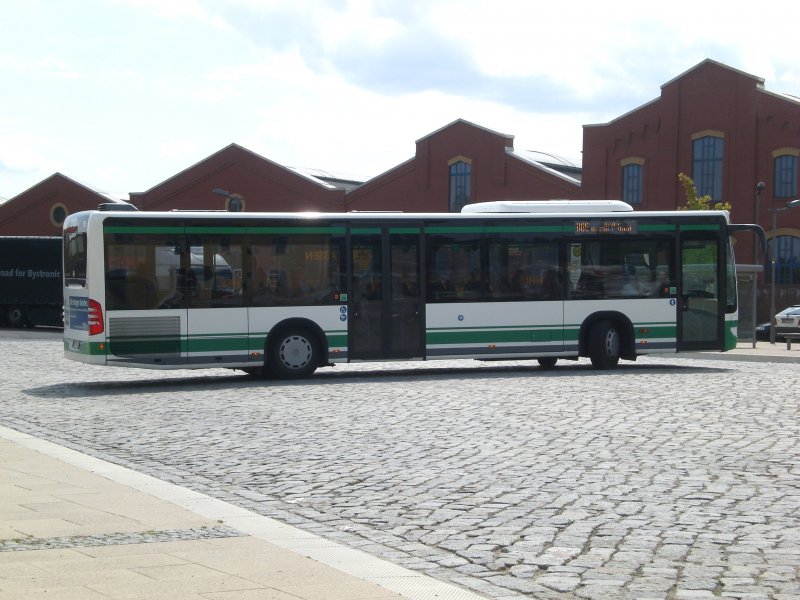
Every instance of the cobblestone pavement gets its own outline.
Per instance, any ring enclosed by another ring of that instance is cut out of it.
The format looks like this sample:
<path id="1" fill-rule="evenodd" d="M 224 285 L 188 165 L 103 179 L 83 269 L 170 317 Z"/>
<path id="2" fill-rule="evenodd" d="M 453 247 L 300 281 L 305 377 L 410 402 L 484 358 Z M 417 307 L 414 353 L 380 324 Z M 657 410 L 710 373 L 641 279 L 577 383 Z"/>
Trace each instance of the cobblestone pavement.
<path id="1" fill-rule="evenodd" d="M 306 382 L 264 382 L 230 371 L 150 371 L 92 367 L 63 360 L 59 340 L 2 342 L 0 423 L 203 492 L 495 598 L 702 599 L 710 597 L 800 599 L 800 372 L 797 364 L 726 362 L 677 357 L 642 359 L 611 372 L 597 372 L 581 361 L 545 371 L 526 363 L 433 362 L 343 366 L 322 370 Z"/>

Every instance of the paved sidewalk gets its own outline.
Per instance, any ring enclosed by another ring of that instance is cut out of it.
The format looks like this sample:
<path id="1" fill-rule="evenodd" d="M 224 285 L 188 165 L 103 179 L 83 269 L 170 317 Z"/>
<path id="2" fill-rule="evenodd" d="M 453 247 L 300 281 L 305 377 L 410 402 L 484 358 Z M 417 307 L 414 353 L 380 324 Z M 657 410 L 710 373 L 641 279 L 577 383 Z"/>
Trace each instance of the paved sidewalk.
<path id="1" fill-rule="evenodd" d="M 479 596 L 243 509 L 8 428 L 0 427 L 0 600 L 46 598 L 64 600 L 122 599 L 219 600 L 381 600 L 400 599 L 479 600 Z"/>
<path id="2" fill-rule="evenodd" d="M 718 360 L 733 360 L 757 362 L 800 362 L 800 343 L 792 343 L 792 348 L 788 351 L 786 342 L 771 344 L 767 341 L 757 341 L 755 349 L 752 342 L 740 342 L 736 349 L 726 352 L 709 352 L 666 354 L 661 356 L 667 358 L 698 358 Z"/>

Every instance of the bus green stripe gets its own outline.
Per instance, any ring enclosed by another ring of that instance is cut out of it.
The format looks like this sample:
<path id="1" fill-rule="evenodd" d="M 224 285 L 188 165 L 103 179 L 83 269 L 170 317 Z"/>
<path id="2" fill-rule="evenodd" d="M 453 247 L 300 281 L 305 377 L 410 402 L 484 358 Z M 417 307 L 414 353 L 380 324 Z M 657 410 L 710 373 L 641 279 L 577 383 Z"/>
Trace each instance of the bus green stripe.
<path id="1" fill-rule="evenodd" d="M 217 234 L 234 235 L 243 233 L 243 229 L 239 227 L 224 227 L 202 226 L 197 226 L 193 227 L 187 227 L 183 228 L 183 233 L 194 234 Z"/>
<path id="2" fill-rule="evenodd" d="M 580 330 L 580 325 L 568 325 L 563 328 L 557 326 L 549 328 L 473 328 L 466 330 L 442 329 L 429 329 L 426 333 L 426 341 L 428 345 L 442 345 L 506 343 L 578 341 Z M 646 339 L 650 340 L 665 339 L 675 339 L 677 330 L 675 324 L 636 324 L 633 329 L 636 339 Z M 640 329 L 646 329 L 648 333 L 642 333 Z"/>
<path id="3" fill-rule="evenodd" d="M 483 343 L 483 344 L 498 343 L 560 341 L 562 333 L 561 328 L 547 329 L 487 329 L 461 331 L 457 330 L 450 330 L 444 331 L 432 330 L 426 331 L 426 341 L 428 345 Z"/>
<path id="4" fill-rule="evenodd" d="M 447 226 L 435 226 L 425 227 L 425 233 L 446 234 L 468 233 L 475 234 L 510 233 L 548 233 L 552 234 L 567 233 L 575 233 L 575 223 L 565 225 L 547 225 L 525 226 L 516 225 L 506 226 L 475 226 L 469 227 Z M 642 224 L 637 222 L 637 232 L 673 232 L 677 229 L 675 224 Z M 707 228 L 710 226 L 696 226 L 700 228 Z M 712 226 L 711 229 L 718 229 L 718 226 Z"/>
<path id="5" fill-rule="evenodd" d="M 738 320 L 725 321 L 725 351 L 736 349 L 738 342 L 737 330 L 738 324 Z"/>
<path id="6" fill-rule="evenodd" d="M 107 345 L 109 349 L 108 353 L 114 355 L 133 355 L 162 354 L 228 352 L 249 352 L 253 343 L 261 347 L 266 334 L 256 335 L 243 334 L 207 334 L 191 335 L 188 339 L 184 336 L 176 337 L 150 336 L 109 338 Z M 343 347 L 347 345 L 347 332 L 327 332 L 326 336 L 330 347 Z M 100 343 L 94 342 L 82 345 L 82 353 L 93 354 L 106 354 Z"/>
<path id="7" fill-rule="evenodd" d="M 169 226 L 139 226 L 133 223 L 129 226 L 117 225 L 106 225 L 103 231 L 108 234 L 223 234 L 227 235 L 246 234 L 321 234 L 344 235 L 346 230 L 344 226 L 251 226 L 242 227 L 192 226 L 187 227 Z M 477 234 L 542 233 L 554 234 L 561 233 L 574 233 L 574 224 L 568 225 L 546 225 L 524 226 L 519 225 L 499 226 L 431 226 L 423 228 L 426 234 Z M 638 232 L 667 232 L 676 230 L 676 224 L 637 224 Z M 681 231 L 719 231 L 720 226 L 716 224 L 690 224 L 680 226 Z M 360 227 L 351 229 L 351 233 L 357 235 L 381 234 L 381 227 Z M 389 228 L 391 234 L 416 234 L 420 232 L 420 228 L 411 227 Z"/>
<path id="8" fill-rule="evenodd" d="M 244 334 L 218 334 L 175 338 L 151 337 L 110 339 L 105 346 L 98 342 L 85 343 L 79 353 L 89 355 L 106 355 L 129 356 L 163 354 L 167 355 L 230 352 L 249 353 L 252 342 L 263 343 L 263 335 L 251 336 Z M 440 329 L 430 329 L 426 331 L 426 346 L 526 343 L 557 342 L 574 342 L 578 340 L 580 327 L 576 325 L 532 328 L 499 327 L 473 328 L 468 330 Z M 676 339 L 677 328 L 674 323 L 633 325 L 636 340 Z M 348 335 L 345 331 L 326 332 L 328 345 L 332 348 L 342 348 L 348 346 Z M 641 329 L 647 329 L 647 333 L 642 334 Z M 729 335 L 730 327 L 725 331 Z"/>
<path id="9" fill-rule="evenodd" d="M 342 334 L 335 334 L 327 333 L 326 335 L 329 347 L 344 347 L 347 345 L 348 337 L 346 333 Z"/>
<path id="10" fill-rule="evenodd" d="M 279 227 L 275 227 L 245 227 L 244 232 L 250 234 L 320 234 L 345 235 L 345 226 L 287 226 Z"/>
<path id="11" fill-rule="evenodd" d="M 104 225 L 104 233 L 109 234 L 181 234 L 185 232 L 185 227 L 155 226 L 112 226 Z"/>
<path id="12" fill-rule="evenodd" d="M 561 225 L 547 225 L 525 226 L 520 225 L 500 226 L 494 226 L 489 225 L 485 226 L 429 226 L 424 228 L 425 233 L 438 234 L 481 234 L 504 233 L 562 233 L 574 230 L 574 225 L 571 230 L 567 226 Z"/>
<path id="13" fill-rule="evenodd" d="M 715 224 L 680 224 L 680 231 L 719 231 L 721 225 Z"/>
<path id="14" fill-rule="evenodd" d="M 129 226 L 109 225 L 104 226 L 104 233 L 109 234 L 221 234 L 232 235 L 237 234 L 241 235 L 246 234 L 320 234 L 343 235 L 345 231 L 345 226 L 297 226 L 255 227 L 251 226 L 243 227 L 225 227 L 203 226 L 178 227 L 174 226 L 140 226 L 133 224 Z"/>
<path id="15" fill-rule="evenodd" d="M 673 232 L 677 229 L 675 224 L 638 224 L 637 229 L 640 232 L 659 232 L 666 231 Z"/>

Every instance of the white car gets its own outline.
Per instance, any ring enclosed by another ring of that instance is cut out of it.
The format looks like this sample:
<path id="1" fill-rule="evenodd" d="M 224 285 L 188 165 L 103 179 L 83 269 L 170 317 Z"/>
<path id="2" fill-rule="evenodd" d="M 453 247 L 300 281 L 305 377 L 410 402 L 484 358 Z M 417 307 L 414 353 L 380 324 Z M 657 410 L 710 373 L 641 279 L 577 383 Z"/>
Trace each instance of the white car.
<path id="1" fill-rule="evenodd" d="M 776 335 L 781 336 L 800 336 L 800 305 L 793 305 L 780 312 L 775 316 L 776 326 Z"/>

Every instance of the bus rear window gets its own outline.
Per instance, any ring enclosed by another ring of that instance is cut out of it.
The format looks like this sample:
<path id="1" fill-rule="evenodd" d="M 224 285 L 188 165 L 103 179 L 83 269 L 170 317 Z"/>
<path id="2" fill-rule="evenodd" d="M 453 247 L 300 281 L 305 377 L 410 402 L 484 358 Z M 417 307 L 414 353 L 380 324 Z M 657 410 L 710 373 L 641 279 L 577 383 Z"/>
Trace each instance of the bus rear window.
<path id="1" fill-rule="evenodd" d="M 86 283 L 87 247 L 86 243 L 87 239 L 86 233 L 74 232 L 76 233 L 66 233 L 64 237 L 64 272 L 65 284 L 77 284 L 85 287 Z"/>

